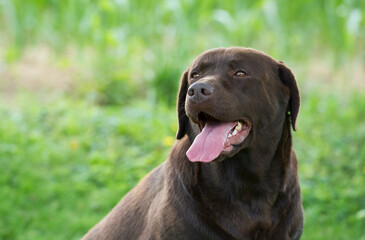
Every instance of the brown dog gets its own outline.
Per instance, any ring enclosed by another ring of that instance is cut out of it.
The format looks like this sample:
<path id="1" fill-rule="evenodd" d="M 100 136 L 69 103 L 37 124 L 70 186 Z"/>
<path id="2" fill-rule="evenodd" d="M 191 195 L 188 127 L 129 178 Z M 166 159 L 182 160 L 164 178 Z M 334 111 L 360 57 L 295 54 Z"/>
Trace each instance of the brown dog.
<path id="1" fill-rule="evenodd" d="M 300 239 L 303 227 L 303 215 L 297 171 L 297 161 L 292 147 L 291 126 L 295 129 L 300 100 L 296 81 L 291 71 L 282 63 L 259 51 L 243 48 L 221 48 L 208 51 L 199 56 L 182 76 L 178 98 L 178 115 L 179 127 L 176 141 L 167 160 L 149 174 L 133 189 L 128 193 L 108 215 L 85 235 L 83 239 L 190 239 L 216 239 L 285 240 Z"/>

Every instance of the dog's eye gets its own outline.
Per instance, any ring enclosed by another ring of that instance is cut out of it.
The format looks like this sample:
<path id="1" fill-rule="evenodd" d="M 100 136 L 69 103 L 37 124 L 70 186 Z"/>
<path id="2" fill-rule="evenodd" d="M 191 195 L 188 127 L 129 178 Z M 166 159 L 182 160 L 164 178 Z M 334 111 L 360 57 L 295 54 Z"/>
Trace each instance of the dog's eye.
<path id="1" fill-rule="evenodd" d="M 193 79 L 198 78 L 200 77 L 200 74 L 198 73 L 192 73 L 191 76 L 191 78 L 195 78 Z"/>
<path id="2" fill-rule="evenodd" d="M 234 76 L 241 77 L 246 77 L 247 75 L 245 72 L 240 70 L 241 71 L 237 71 L 234 75 Z"/>

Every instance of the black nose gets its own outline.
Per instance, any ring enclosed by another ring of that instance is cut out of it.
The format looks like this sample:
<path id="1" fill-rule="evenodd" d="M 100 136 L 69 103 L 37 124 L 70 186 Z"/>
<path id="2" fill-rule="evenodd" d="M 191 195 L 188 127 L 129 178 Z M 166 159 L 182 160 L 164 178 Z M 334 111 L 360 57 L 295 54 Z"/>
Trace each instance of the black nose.
<path id="1" fill-rule="evenodd" d="M 213 86 L 206 82 L 196 82 L 189 87 L 188 92 L 188 96 L 189 100 L 195 103 L 200 103 L 204 101 L 208 98 L 213 94 L 214 90 Z"/>

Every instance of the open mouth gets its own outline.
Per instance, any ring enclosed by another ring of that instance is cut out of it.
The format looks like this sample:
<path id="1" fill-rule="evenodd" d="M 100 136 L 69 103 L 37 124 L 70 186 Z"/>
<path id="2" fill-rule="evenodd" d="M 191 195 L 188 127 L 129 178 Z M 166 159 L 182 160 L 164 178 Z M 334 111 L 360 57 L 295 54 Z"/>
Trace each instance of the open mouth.
<path id="1" fill-rule="evenodd" d="M 246 121 L 244 121 L 240 120 L 236 122 L 236 126 L 230 130 L 224 143 L 224 146 L 223 151 L 227 152 L 232 150 L 234 146 L 236 146 L 240 144 L 245 140 L 249 133 L 250 129 Z"/>
<path id="2" fill-rule="evenodd" d="M 241 145 L 249 135 L 252 126 L 250 121 L 246 119 L 242 119 L 234 121 L 220 121 L 216 119 L 205 113 L 200 113 L 198 116 L 199 121 L 198 124 L 201 130 L 201 132 L 195 139 L 193 143 L 187 152 L 187 156 L 191 162 L 210 162 L 216 159 L 220 155 L 228 155 L 234 151 L 241 146 Z"/>

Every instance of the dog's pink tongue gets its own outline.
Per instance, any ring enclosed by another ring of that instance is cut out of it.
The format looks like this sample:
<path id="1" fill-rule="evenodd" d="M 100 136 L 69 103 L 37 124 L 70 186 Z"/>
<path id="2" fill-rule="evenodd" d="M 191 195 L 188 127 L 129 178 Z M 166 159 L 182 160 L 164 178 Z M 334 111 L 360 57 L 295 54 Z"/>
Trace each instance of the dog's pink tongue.
<path id="1" fill-rule="evenodd" d="M 236 125 L 236 122 L 207 122 L 201 133 L 196 137 L 192 145 L 188 150 L 186 154 L 188 158 L 191 162 L 210 162 L 217 158 L 222 151 L 224 146 L 224 143 L 230 130 Z"/>

